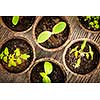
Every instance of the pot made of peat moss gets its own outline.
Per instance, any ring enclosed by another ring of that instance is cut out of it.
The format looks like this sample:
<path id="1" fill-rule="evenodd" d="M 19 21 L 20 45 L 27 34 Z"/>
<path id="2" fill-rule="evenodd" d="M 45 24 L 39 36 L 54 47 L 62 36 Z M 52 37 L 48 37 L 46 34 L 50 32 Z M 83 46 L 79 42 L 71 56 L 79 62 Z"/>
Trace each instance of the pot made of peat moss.
<path id="1" fill-rule="evenodd" d="M 82 39 L 73 40 L 73 41 L 69 43 L 69 44 L 65 49 L 63 55 L 63 62 L 66 68 L 73 74 L 82 76 L 83 75 L 95 74 L 96 72 L 96 70 L 98 70 L 100 66 L 100 49 L 98 45 L 99 44 L 97 44 L 91 40 L 86 38 L 82 38 Z"/>
<path id="2" fill-rule="evenodd" d="M 78 21 L 80 26 L 86 31 L 92 33 L 99 33 L 100 31 L 100 16 L 78 16 L 77 19 Z"/>
<path id="3" fill-rule="evenodd" d="M 1 45 L 0 50 L 0 62 L 4 69 L 5 69 L 9 72 L 14 74 L 21 73 L 21 74 L 27 72 L 33 64 L 35 60 L 35 49 L 33 45 L 32 46 L 31 41 L 24 37 L 19 36 L 15 36 L 7 40 Z"/>
<path id="4" fill-rule="evenodd" d="M 29 75 L 30 73 L 30 82 L 33 83 L 65 83 L 67 79 L 67 75 L 65 67 L 57 61 L 51 58 L 42 58 L 38 60 L 37 60 L 31 69 Z"/>
<path id="5" fill-rule="evenodd" d="M 67 20 L 67 18 L 63 16 L 64 17 L 58 16 L 39 16 L 35 22 L 33 28 L 33 37 L 37 45 L 41 48 L 46 51 L 57 51 L 62 49 L 63 48 L 69 43 L 71 34 L 71 29 L 70 25 Z"/>
<path id="6" fill-rule="evenodd" d="M 32 29 L 32 26 L 34 22 L 36 17 L 34 16 L 2 16 L 1 18 L 0 16 L 0 21 L 3 26 L 7 28 L 11 31 L 15 32 L 19 32 L 17 33 L 21 32 L 25 33 Z"/>

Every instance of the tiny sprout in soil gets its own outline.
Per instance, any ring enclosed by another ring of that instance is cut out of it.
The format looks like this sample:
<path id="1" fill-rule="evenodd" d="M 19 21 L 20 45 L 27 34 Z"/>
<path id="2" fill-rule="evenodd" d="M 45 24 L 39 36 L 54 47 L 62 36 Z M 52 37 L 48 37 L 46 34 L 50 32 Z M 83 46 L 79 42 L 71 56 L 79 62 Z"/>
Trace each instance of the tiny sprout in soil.
<path id="1" fill-rule="evenodd" d="M 74 53 L 74 55 L 77 60 L 74 66 L 76 68 L 78 68 L 80 66 L 81 62 L 81 57 L 85 56 L 87 59 L 88 60 L 90 56 L 92 61 L 93 60 L 93 56 L 94 52 L 92 50 L 91 46 L 89 44 L 89 51 L 88 52 L 84 52 L 85 46 L 86 48 L 87 39 L 85 39 L 81 45 L 80 51 L 79 49 L 78 51 L 79 46 L 77 46 L 70 51 L 70 55 L 72 53 Z"/>
<path id="2" fill-rule="evenodd" d="M 4 62 L 8 64 L 8 67 L 14 66 L 15 67 L 18 65 L 22 64 L 23 61 L 28 59 L 29 57 L 30 59 L 30 55 L 28 55 L 25 53 L 26 54 L 21 54 L 19 47 L 18 49 L 17 47 L 15 51 L 14 49 L 14 53 L 12 54 L 9 53 L 9 49 L 6 47 L 2 53 L 0 55 L 0 59 L 4 61 Z"/>
<path id="3" fill-rule="evenodd" d="M 44 65 L 44 72 L 40 72 L 40 75 L 43 77 L 42 82 L 45 83 L 51 83 L 51 81 L 49 77 L 48 78 L 49 73 L 50 75 L 53 70 L 53 65 L 49 62 L 45 62 Z"/>
<path id="4" fill-rule="evenodd" d="M 99 29 L 100 27 L 99 23 L 100 17 L 100 16 L 85 16 L 83 17 L 85 22 L 88 22 L 88 26 L 95 29 Z"/>
<path id="5" fill-rule="evenodd" d="M 12 23 L 13 25 L 17 25 L 19 21 L 19 16 L 13 16 L 12 19 Z"/>
<path id="6" fill-rule="evenodd" d="M 58 23 L 52 28 L 52 32 L 48 31 L 44 31 L 39 34 L 37 41 L 38 43 L 42 43 L 49 39 L 51 36 L 51 35 L 58 34 L 62 32 L 63 32 L 66 27 L 66 23 L 64 22 L 60 22 Z"/>

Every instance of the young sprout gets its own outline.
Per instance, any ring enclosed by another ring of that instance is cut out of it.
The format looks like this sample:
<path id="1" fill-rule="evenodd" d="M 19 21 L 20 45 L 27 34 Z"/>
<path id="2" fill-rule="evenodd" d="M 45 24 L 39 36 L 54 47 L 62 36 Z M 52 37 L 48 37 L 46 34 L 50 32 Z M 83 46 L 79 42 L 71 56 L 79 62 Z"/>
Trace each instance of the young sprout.
<path id="1" fill-rule="evenodd" d="M 79 46 L 77 46 L 71 50 L 69 54 L 74 53 L 74 55 L 77 60 L 75 64 L 74 67 L 77 68 L 80 66 L 81 62 L 81 59 L 84 55 L 88 60 L 90 56 L 92 61 L 93 60 L 93 56 L 94 52 L 92 50 L 91 46 L 89 44 L 89 52 L 84 52 L 85 46 L 86 48 L 87 39 L 85 39 L 81 45 L 80 51 L 79 49 L 78 51 Z M 78 58 L 79 59 L 77 59 L 77 58 Z"/>
<path id="2" fill-rule="evenodd" d="M 30 55 L 25 54 L 21 54 L 19 47 L 18 49 L 17 47 L 15 51 L 14 49 L 14 53 L 12 54 L 9 53 L 9 49 L 6 47 L 2 53 L 0 55 L 0 59 L 4 61 L 4 62 L 8 64 L 8 67 L 14 66 L 15 67 L 18 65 L 22 64 L 22 60 L 26 60 L 31 57 L 30 56 Z"/>
<path id="3" fill-rule="evenodd" d="M 49 77 L 48 78 L 49 73 L 50 75 L 53 70 L 53 65 L 49 62 L 44 62 L 44 72 L 40 72 L 40 76 L 41 75 L 43 79 L 42 80 L 43 83 L 51 83 L 51 81 Z"/>
<path id="4" fill-rule="evenodd" d="M 19 16 L 13 16 L 12 19 L 12 24 L 16 26 L 18 24 L 19 20 Z"/>
<path id="5" fill-rule="evenodd" d="M 100 27 L 99 23 L 100 17 L 100 16 L 85 16 L 83 17 L 85 22 L 87 21 L 88 22 L 88 26 L 92 28 L 99 29 Z"/>
<path id="6" fill-rule="evenodd" d="M 44 31 L 40 33 L 37 39 L 38 44 L 39 43 L 43 43 L 51 37 L 51 35 L 58 34 L 62 32 L 63 32 L 66 27 L 66 23 L 64 22 L 60 22 L 58 23 L 53 27 L 52 32 L 48 31 Z"/>

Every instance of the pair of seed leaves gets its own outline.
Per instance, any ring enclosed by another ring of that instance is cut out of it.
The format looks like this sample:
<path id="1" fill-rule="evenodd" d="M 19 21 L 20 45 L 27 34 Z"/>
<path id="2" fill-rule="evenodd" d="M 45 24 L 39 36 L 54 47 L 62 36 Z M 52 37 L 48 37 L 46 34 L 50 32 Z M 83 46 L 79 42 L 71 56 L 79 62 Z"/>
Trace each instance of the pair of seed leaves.
<path id="1" fill-rule="evenodd" d="M 93 54 L 94 54 L 90 45 L 89 46 L 89 52 L 84 52 L 83 50 L 85 49 L 87 41 L 87 39 L 85 39 L 82 44 L 81 47 L 81 49 L 79 50 L 77 50 L 79 46 L 77 46 L 70 51 L 70 54 L 74 52 L 76 59 L 77 57 L 78 58 L 77 62 L 76 63 L 74 67 L 77 68 L 80 66 L 81 61 L 81 56 L 84 56 L 82 55 L 86 55 L 86 58 L 89 59 L 89 53 L 91 56 L 91 60 L 93 60 Z M 81 55 L 80 57 L 79 55 L 79 59 L 78 56 L 79 53 Z"/>
<path id="2" fill-rule="evenodd" d="M 17 47 L 15 51 L 14 49 L 14 53 L 12 54 L 9 53 L 9 49 L 6 47 L 2 53 L 0 55 L 0 59 L 4 59 L 2 60 L 6 63 L 8 63 L 8 67 L 14 66 L 18 66 L 17 65 L 16 63 L 21 64 L 22 63 L 22 59 L 25 60 L 26 60 L 31 56 L 26 54 L 21 54 L 19 47 L 18 49 Z"/>
<path id="3" fill-rule="evenodd" d="M 42 80 L 43 83 L 51 83 L 51 81 L 49 77 L 47 75 L 51 74 L 52 70 L 53 72 L 53 67 L 52 63 L 46 61 L 45 63 L 44 61 L 44 72 L 40 72 L 40 76 L 41 75 L 43 79 Z"/>
<path id="4" fill-rule="evenodd" d="M 17 25 L 19 21 L 19 16 L 14 16 L 13 15 L 12 20 L 13 25 Z"/>
<path id="5" fill-rule="evenodd" d="M 51 37 L 51 35 L 55 34 L 59 34 L 59 33 L 63 32 L 66 27 L 66 23 L 64 22 L 60 22 L 58 23 L 53 27 L 52 32 L 48 31 L 44 31 L 40 33 L 37 39 L 38 44 L 39 43 L 43 43 Z"/>

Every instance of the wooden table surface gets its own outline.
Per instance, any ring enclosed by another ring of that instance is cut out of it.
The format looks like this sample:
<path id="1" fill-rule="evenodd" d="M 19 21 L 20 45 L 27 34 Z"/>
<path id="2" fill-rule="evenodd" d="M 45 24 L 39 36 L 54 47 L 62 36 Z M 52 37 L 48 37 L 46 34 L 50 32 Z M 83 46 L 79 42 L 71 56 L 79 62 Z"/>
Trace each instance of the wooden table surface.
<path id="1" fill-rule="evenodd" d="M 21 36 L 26 37 L 26 38 L 31 40 L 33 45 L 34 45 L 36 53 L 36 60 L 37 60 L 41 58 L 47 57 L 51 57 L 57 60 L 58 61 L 63 64 L 62 55 L 64 51 L 65 48 L 62 49 L 62 50 L 55 52 L 48 52 L 41 49 L 37 46 L 32 37 L 32 30 L 28 31 L 30 32 L 24 33 L 18 33 L 14 34 L 8 29 L 4 27 L 0 24 L 0 48 L 1 46 L 5 40 L 12 37 L 17 34 L 17 35 Z M 71 34 L 71 41 L 76 39 L 83 38 L 88 38 L 92 40 L 98 44 L 98 45 L 100 49 L 100 33 L 98 33 L 94 34 L 90 32 L 86 32 L 85 30 L 81 28 L 77 21 L 75 16 L 66 16 L 66 18 L 68 21 L 72 29 Z M 29 83 L 30 81 L 30 69 L 28 72 L 21 74 L 13 74 L 6 71 L 0 63 L 0 82 L 11 83 Z M 99 83 L 100 81 L 100 66 L 99 66 L 95 73 L 94 73 L 87 75 L 82 76 L 78 75 L 75 75 L 68 71 L 66 71 L 67 73 L 67 82 L 70 83 Z M 99 62 L 100 64 L 100 59 Z"/>

